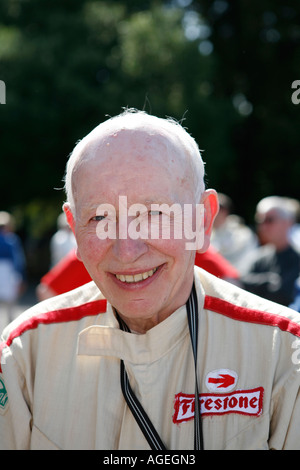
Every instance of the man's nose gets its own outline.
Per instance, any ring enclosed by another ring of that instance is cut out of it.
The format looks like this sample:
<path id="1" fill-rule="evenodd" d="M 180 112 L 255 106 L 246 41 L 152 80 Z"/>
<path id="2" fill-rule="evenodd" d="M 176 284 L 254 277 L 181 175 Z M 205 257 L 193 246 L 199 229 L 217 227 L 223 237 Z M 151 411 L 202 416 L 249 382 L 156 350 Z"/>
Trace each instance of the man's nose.
<path id="1" fill-rule="evenodd" d="M 112 248 L 114 255 L 118 258 L 119 262 L 126 264 L 132 263 L 137 260 L 137 259 L 148 251 L 148 248 L 144 240 L 140 239 L 132 239 L 128 236 L 126 239 L 122 239 L 118 238 L 114 241 Z"/>

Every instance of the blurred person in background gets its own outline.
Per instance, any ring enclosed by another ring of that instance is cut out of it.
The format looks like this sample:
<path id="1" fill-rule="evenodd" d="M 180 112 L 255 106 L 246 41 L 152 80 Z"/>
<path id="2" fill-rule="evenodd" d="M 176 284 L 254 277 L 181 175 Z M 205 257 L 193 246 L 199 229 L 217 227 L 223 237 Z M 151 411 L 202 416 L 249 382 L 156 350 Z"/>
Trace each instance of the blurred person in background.
<path id="1" fill-rule="evenodd" d="M 293 302 L 289 305 L 289 307 L 299 312 L 300 312 L 300 274 L 295 283 L 294 296 Z"/>
<path id="2" fill-rule="evenodd" d="M 241 279 L 244 287 L 249 291 L 268 299 L 287 306 L 293 301 L 295 282 L 300 272 L 300 255 L 291 245 L 289 236 L 291 228 L 294 224 L 296 219 L 295 206 L 293 201 L 288 198 L 275 196 L 271 196 L 263 199 L 258 203 L 256 210 L 255 219 L 257 226 L 257 234 L 261 245 L 257 249 L 253 254 L 251 259 Z"/>
<path id="3" fill-rule="evenodd" d="M 300 253 L 300 202 L 296 199 L 289 199 L 290 203 L 294 205 L 295 215 L 295 222 L 291 227 L 290 231 L 289 232 L 289 241 L 293 248 Z"/>
<path id="4" fill-rule="evenodd" d="M 233 214 L 233 204 L 232 200 L 229 196 L 222 193 L 218 193 L 219 203 L 219 212 L 216 217 L 214 224 L 211 240 L 211 245 L 239 271 L 242 271 L 246 257 L 258 246 L 257 239 L 255 234 L 244 222 L 238 215 Z"/>
<path id="5" fill-rule="evenodd" d="M 9 322 L 13 321 L 14 307 L 16 302 L 23 290 L 25 285 L 25 258 L 21 242 L 18 236 L 14 232 L 14 221 L 12 215 L 5 211 L 1 211 L 0 214 L 0 301 L 1 307 L 5 309 Z"/>
<path id="6" fill-rule="evenodd" d="M 68 254 L 72 249 L 76 248 L 76 241 L 74 235 L 69 226 L 67 222 L 65 214 L 61 213 L 57 219 L 57 231 L 52 237 L 50 241 L 51 266 L 53 267 Z"/>

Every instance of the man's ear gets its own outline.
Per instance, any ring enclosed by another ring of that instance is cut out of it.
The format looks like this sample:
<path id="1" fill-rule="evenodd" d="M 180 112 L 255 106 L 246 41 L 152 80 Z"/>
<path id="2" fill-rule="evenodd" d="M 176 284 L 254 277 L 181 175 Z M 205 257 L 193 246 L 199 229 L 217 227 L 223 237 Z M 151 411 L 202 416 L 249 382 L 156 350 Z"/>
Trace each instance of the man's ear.
<path id="1" fill-rule="evenodd" d="M 63 210 L 66 216 L 67 221 L 73 233 L 75 234 L 75 221 L 74 216 L 73 214 L 69 203 L 64 203 L 63 206 Z"/>
<path id="2" fill-rule="evenodd" d="M 200 203 L 204 205 L 204 240 L 203 245 L 201 249 L 197 250 L 199 253 L 203 253 L 208 249 L 210 242 L 211 235 L 215 218 L 218 213 L 219 209 L 219 205 L 217 193 L 214 189 L 208 189 L 203 192 Z"/>
<path id="3" fill-rule="evenodd" d="M 63 205 L 63 209 L 65 213 L 67 221 L 75 237 L 75 219 L 73 214 L 69 203 L 64 203 Z M 77 244 L 76 251 L 76 255 L 79 261 L 82 261 L 78 248 L 78 246 Z"/>

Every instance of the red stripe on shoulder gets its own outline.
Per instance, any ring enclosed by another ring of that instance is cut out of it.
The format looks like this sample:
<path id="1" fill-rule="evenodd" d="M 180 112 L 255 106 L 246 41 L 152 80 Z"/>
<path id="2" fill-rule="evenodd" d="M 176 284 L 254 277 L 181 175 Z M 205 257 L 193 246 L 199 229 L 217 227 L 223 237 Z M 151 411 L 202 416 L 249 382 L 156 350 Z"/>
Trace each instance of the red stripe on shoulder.
<path id="1" fill-rule="evenodd" d="M 36 328 L 41 324 L 63 323 L 64 322 L 78 321 L 84 317 L 89 316 L 97 315 L 106 311 L 107 302 L 105 298 L 100 300 L 91 302 L 72 307 L 60 309 L 40 314 L 32 317 L 22 323 L 10 333 L 6 341 L 0 344 L 0 373 L 2 372 L 1 363 L 1 359 L 2 351 L 5 347 L 9 347 L 12 343 L 14 339 L 20 336 L 27 331 Z"/>
<path id="2" fill-rule="evenodd" d="M 43 313 L 32 317 L 22 323 L 14 330 L 10 334 L 6 342 L 6 346 L 10 346 L 13 340 L 29 330 L 37 328 L 41 324 L 47 324 L 69 322 L 73 321 L 77 321 L 83 318 L 83 317 L 96 315 L 105 312 L 107 303 L 106 299 L 99 300 L 79 305 L 74 307 L 66 308 L 61 309 Z"/>
<path id="3" fill-rule="evenodd" d="M 215 297 L 207 296 L 206 295 L 204 305 L 205 309 L 211 310 L 236 320 L 276 327 L 283 331 L 289 332 L 300 337 L 300 324 L 279 315 L 236 305 L 224 300 Z"/>

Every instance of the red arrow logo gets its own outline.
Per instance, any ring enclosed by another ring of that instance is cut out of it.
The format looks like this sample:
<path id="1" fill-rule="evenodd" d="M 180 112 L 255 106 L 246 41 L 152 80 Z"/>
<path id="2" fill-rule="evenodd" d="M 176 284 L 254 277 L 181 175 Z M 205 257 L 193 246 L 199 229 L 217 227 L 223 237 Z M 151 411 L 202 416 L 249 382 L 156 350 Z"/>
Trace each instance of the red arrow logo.
<path id="1" fill-rule="evenodd" d="M 218 378 L 214 378 L 210 377 L 208 380 L 208 383 L 219 384 L 217 388 L 227 388 L 235 383 L 235 378 L 232 376 L 228 374 L 220 374 Z"/>

